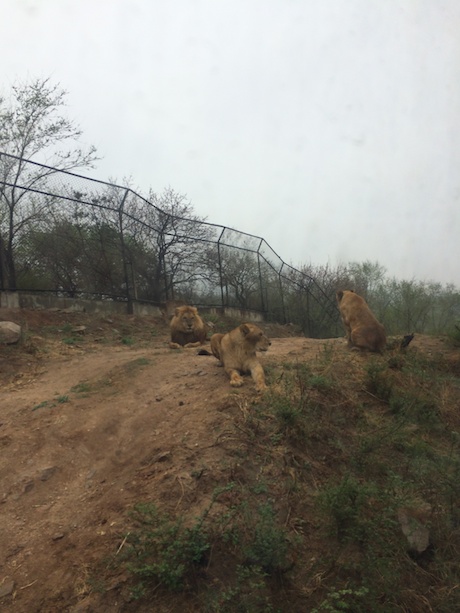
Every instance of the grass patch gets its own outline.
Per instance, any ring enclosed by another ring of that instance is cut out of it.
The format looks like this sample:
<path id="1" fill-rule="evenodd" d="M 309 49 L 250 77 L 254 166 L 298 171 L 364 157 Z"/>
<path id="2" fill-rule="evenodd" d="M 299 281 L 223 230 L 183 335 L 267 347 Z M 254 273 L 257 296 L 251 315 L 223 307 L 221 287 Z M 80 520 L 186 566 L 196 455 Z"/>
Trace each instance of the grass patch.
<path id="1" fill-rule="evenodd" d="M 394 611 L 447 612 L 458 610 L 460 577 L 458 562 L 460 514 L 460 418 L 452 408 L 460 405 L 460 382 L 440 359 L 412 354 L 410 350 L 387 359 L 366 355 L 348 358 L 326 346 L 322 355 L 310 362 L 292 361 L 270 366 L 270 391 L 256 400 L 241 393 L 234 401 L 234 432 L 225 438 L 225 464 L 215 474 L 215 488 L 210 505 L 197 517 L 190 516 L 189 502 L 212 485 L 213 471 L 192 471 L 194 491 L 168 514 L 157 506 L 154 512 L 128 530 L 125 566 L 130 571 L 130 584 L 147 605 L 155 608 L 156 600 L 211 613 L 240 611 L 253 613 L 289 611 L 383 613 Z M 416 552 L 402 529 L 400 509 L 409 509 L 429 533 L 429 546 Z"/>
<path id="2" fill-rule="evenodd" d="M 71 388 L 71 391 L 77 394 L 87 394 L 92 391 L 92 387 L 89 382 L 82 382 L 77 384 Z"/>
<path id="3" fill-rule="evenodd" d="M 127 346 L 132 346 L 134 345 L 136 341 L 131 337 L 127 336 L 129 337 L 124 337 L 121 339 L 121 343 Z"/>

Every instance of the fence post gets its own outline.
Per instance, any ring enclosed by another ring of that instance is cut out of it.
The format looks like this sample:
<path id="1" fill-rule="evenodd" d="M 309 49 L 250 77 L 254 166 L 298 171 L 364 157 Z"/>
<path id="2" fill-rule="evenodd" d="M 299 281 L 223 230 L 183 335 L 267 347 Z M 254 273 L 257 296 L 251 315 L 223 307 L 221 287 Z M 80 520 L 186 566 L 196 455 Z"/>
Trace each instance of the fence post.
<path id="1" fill-rule="evenodd" d="M 121 246 L 122 250 L 123 270 L 126 288 L 127 308 L 127 313 L 132 315 L 134 311 L 132 298 L 130 290 L 130 283 L 128 271 L 128 266 L 126 250 L 124 238 L 123 225 L 123 210 L 125 202 L 130 191 L 130 189 L 126 189 L 122 201 L 118 210 L 119 218 L 119 223 Z"/>
<path id="2" fill-rule="evenodd" d="M 284 299 L 284 294 L 282 282 L 281 278 L 282 274 L 282 270 L 284 266 L 284 262 L 283 262 L 280 268 L 278 273 L 278 277 L 280 293 L 282 312 L 283 319 L 283 323 L 286 324 L 287 322 L 285 306 Z"/>
<path id="3" fill-rule="evenodd" d="M 222 265 L 220 247 L 220 241 L 224 233 L 226 228 L 224 227 L 217 241 L 218 264 L 219 275 L 221 295 L 221 304 L 223 309 L 226 305 L 225 306 L 224 292 L 222 270 Z"/>
<path id="4" fill-rule="evenodd" d="M 263 240 L 262 238 L 257 249 L 258 273 L 259 277 L 260 294 L 261 302 L 261 307 L 264 314 L 266 314 L 268 308 L 265 307 L 264 293 L 262 275 L 260 261 L 260 248 L 262 244 Z"/>

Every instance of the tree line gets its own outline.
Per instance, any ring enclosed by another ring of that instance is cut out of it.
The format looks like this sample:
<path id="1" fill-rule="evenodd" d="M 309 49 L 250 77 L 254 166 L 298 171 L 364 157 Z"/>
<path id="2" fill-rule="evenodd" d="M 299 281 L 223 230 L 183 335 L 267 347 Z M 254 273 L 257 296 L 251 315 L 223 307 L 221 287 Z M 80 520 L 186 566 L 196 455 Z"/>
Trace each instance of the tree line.
<path id="1" fill-rule="evenodd" d="M 88 293 L 98 298 L 148 301 L 158 303 L 177 297 L 198 304 L 234 306 L 264 311 L 272 320 L 297 322 L 311 336 L 334 336 L 341 332 L 335 298 L 336 289 L 351 288 L 363 295 L 390 334 L 413 332 L 443 333 L 457 324 L 460 318 L 460 294 L 455 286 L 415 280 L 401 281 L 387 276 L 385 269 L 376 262 L 350 263 L 334 267 L 308 265 L 297 270 L 260 251 L 260 239 L 211 224 L 196 214 L 186 197 L 169 188 L 160 193 L 150 190 L 143 198 L 126 186 L 87 180 L 74 172 L 93 167 L 99 158 L 94 147 L 84 149 L 78 146 L 82 131 L 63 114 L 67 92 L 46 79 L 13 85 L 10 97 L 0 97 L 0 150 L 8 155 L 0 155 L 0 290 L 50 290 L 72 297 Z M 33 163 L 39 157 L 43 164 Z"/>

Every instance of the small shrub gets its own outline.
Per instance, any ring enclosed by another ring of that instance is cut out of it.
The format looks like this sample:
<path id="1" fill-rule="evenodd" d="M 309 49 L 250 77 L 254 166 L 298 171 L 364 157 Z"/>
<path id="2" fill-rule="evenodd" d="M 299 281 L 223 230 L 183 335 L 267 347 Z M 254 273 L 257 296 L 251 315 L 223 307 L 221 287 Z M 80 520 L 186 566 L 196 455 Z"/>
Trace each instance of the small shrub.
<path id="1" fill-rule="evenodd" d="M 329 377 L 322 375 L 311 376 L 309 380 L 309 384 L 312 389 L 315 389 L 323 393 L 329 392 L 335 388 L 335 384 L 333 380 Z"/>
<path id="2" fill-rule="evenodd" d="M 122 344 L 129 346 L 131 346 L 135 344 L 135 340 L 131 337 L 123 337 L 121 340 Z"/>
<path id="3" fill-rule="evenodd" d="M 335 532 L 339 541 L 350 541 L 365 542 L 369 536 L 369 521 L 373 518 L 369 511 L 378 494 L 378 488 L 373 483 L 362 483 L 353 477 L 347 474 L 338 485 L 327 487 L 320 493 L 319 502 L 320 506 L 329 516 L 332 520 Z"/>
<path id="4" fill-rule="evenodd" d="M 227 588 L 216 593 L 211 592 L 208 596 L 208 604 L 205 610 L 210 613 L 233 613 L 237 611 L 244 613 L 274 613 L 275 610 L 270 602 L 270 594 L 266 582 L 267 575 L 262 568 L 255 566 L 250 567 L 239 565 L 236 570 L 236 580 L 235 584 Z"/>
<path id="5" fill-rule="evenodd" d="M 278 570 L 282 570 L 287 568 L 288 541 L 286 530 L 277 523 L 275 512 L 271 503 L 267 502 L 259 506 L 254 514 L 253 512 L 248 522 L 252 527 L 251 538 L 244 548 L 244 554 L 246 558 L 246 562 L 250 565 L 259 567 L 268 573 Z"/>
<path id="6" fill-rule="evenodd" d="M 133 514 L 136 524 L 136 529 L 128 538 L 128 554 L 129 558 L 128 569 L 142 581 L 135 591 L 137 596 L 143 595 L 148 583 L 160 584 L 173 591 L 178 591 L 184 588 L 186 579 L 195 566 L 201 564 L 210 546 L 208 536 L 202 526 L 202 521 L 198 521 L 192 528 L 185 528 L 181 520 L 175 520 L 165 514 L 161 514 L 154 504 L 140 504 L 135 507 Z"/>
<path id="7" fill-rule="evenodd" d="M 455 325 L 453 329 L 448 333 L 448 337 L 451 344 L 456 347 L 460 347 L 460 325 Z"/>
<path id="8" fill-rule="evenodd" d="M 301 418 L 302 413 L 299 407 L 294 404 L 288 396 L 278 395 L 272 395 L 269 402 L 273 412 L 280 424 L 282 431 L 296 426 Z"/>
<path id="9" fill-rule="evenodd" d="M 71 390 L 72 392 L 80 394 L 85 394 L 91 391 L 91 387 L 89 383 L 85 382 L 82 382 L 72 387 Z"/>
<path id="10" fill-rule="evenodd" d="M 319 613 L 325 611 L 329 613 L 340 613 L 344 611 L 349 611 L 352 613 L 356 613 L 359 611 L 368 611 L 367 607 L 366 598 L 369 590 L 365 587 L 361 586 L 360 588 L 352 589 L 353 588 L 341 589 L 331 588 L 328 593 L 325 599 L 319 606 L 314 608 L 310 613 Z M 364 608 L 361 608 L 360 604 L 364 604 Z"/>
<path id="11" fill-rule="evenodd" d="M 389 402 L 393 389 L 393 383 L 387 368 L 372 360 L 367 367 L 366 372 L 365 386 L 368 391 L 382 401 Z"/>

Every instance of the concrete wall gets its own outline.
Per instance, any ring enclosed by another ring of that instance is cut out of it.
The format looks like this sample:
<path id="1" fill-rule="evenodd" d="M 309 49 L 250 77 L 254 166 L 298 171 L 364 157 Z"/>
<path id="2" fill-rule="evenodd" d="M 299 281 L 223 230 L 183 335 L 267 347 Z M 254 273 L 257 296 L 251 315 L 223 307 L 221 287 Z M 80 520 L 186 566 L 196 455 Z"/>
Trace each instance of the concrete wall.
<path id="1" fill-rule="evenodd" d="M 112 314 L 127 314 L 127 304 L 123 302 L 95 300 L 76 299 L 44 293 L 0 292 L 0 307 L 4 308 L 15 309 L 25 308 L 30 309 L 56 309 L 77 312 Z M 199 311 L 204 315 L 211 314 L 230 317 L 236 319 L 254 322 L 264 322 L 263 313 L 229 307 L 199 307 Z M 134 314 L 138 316 L 147 316 L 162 317 L 165 308 L 155 305 L 138 303 L 134 302 L 133 306 Z"/>

